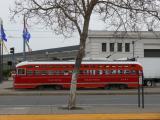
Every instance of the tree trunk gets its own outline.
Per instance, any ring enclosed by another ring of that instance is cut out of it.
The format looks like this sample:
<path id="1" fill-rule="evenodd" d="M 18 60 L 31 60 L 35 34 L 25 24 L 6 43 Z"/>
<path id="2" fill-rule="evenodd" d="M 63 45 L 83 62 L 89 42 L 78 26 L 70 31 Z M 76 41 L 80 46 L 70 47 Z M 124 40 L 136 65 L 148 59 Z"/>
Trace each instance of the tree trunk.
<path id="1" fill-rule="evenodd" d="M 80 35 L 80 46 L 79 51 L 77 55 L 75 64 L 74 69 L 72 75 L 71 85 L 70 90 L 70 94 L 69 98 L 68 109 L 72 109 L 76 108 L 76 96 L 77 82 L 79 71 L 80 66 L 85 53 L 85 48 L 86 40 L 88 36 L 88 32 L 90 17 L 93 9 L 97 2 L 97 0 L 92 0 L 90 3 L 90 5 L 88 5 L 88 8 L 85 15 L 84 20 L 83 31 Z"/>
<path id="2" fill-rule="evenodd" d="M 76 108 L 76 96 L 77 82 L 79 71 L 82 60 L 85 52 L 85 45 L 86 39 L 86 35 L 82 34 L 80 38 L 80 47 L 76 58 L 75 65 L 73 70 L 71 83 L 70 92 L 68 107 L 68 109 L 72 109 Z"/>

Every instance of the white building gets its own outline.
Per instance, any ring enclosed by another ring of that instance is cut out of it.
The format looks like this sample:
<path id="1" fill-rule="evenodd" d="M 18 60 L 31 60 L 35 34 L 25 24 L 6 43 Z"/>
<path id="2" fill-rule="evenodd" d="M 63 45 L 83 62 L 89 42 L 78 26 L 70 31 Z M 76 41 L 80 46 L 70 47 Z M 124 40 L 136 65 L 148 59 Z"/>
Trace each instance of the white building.
<path id="1" fill-rule="evenodd" d="M 116 33 L 112 31 L 89 31 L 88 40 L 87 38 L 86 46 L 85 57 L 94 58 L 103 58 L 105 57 L 110 59 L 111 60 L 119 59 L 120 58 L 124 58 L 129 57 L 127 58 L 138 57 L 160 57 L 160 31 L 154 32 L 143 31 L 141 32 L 118 32 Z"/>

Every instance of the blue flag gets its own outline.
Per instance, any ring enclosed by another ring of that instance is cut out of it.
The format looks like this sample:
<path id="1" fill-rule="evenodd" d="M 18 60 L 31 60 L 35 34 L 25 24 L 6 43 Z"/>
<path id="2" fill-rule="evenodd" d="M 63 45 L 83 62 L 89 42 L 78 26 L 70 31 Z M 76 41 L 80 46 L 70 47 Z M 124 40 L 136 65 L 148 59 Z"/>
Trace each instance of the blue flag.
<path id="1" fill-rule="evenodd" d="M 1 23 L 1 27 L 0 32 L 1 30 L 0 38 L 5 41 L 7 41 L 6 35 L 3 28 L 3 25 Z"/>
<path id="2" fill-rule="evenodd" d="M 24 40 L 29 42 L 29 40 L 31 37 L 30 33 L 28 32 L 27 28 L 24 28 L 23 33 L 23 38 Z"/>

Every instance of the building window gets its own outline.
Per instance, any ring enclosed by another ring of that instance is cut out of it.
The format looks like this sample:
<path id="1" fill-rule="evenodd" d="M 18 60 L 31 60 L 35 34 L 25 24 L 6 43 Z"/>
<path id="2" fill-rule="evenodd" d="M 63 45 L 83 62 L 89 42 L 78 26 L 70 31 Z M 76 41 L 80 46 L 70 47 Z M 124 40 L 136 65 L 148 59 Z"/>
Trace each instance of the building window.
<path id="1" fill-rule="evenodd" d="M 130 52 L 130 43 L 125 43 L 125 52 Z"/>
<path id="2" fill-rule="evenodd" d="M 106 50 L 106 43 L 102 43 L 102 52 L 106 52 L 107 48 Z"/>
<path id="3" fill-rule="evenodd" d="M 110 52 L 114 52 L 114 43 L 110 43 Z"/>
<path id="4" fill-rule="evenodd" d="M 118 52 L 122 52 L 122 43 L 118 43 L 117 46 L 117 50 Z"/>

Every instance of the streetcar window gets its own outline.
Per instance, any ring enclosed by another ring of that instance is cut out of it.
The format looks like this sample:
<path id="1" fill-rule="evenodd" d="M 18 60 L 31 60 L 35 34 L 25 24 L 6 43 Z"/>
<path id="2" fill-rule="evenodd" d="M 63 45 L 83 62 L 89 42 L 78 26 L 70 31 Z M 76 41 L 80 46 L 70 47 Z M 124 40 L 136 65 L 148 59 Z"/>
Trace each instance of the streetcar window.
<path id="1" fill-rule="evenodd" d="M 64 74 L 64 71 L 59 71 L 59 75 Z"/>
<path id="2" fill-rule="evenodd" d="M 90 70 L 87 70 L 87 74 L 90 74 Z"/>
<path id="3" fill-rule="evenodd" d="M 97 74 L 96 73 L 96 71 L 94 70 L 90 70 L 90 74 L 93 75 Z"/>
<path id="4" fill-rule="evenodd" d="M 119 74 L 123 74 L 123 70 L 118 70 L 117 73 Z"/>
<path id="5" fill-rule="evenodd" d="M 130 74 L 132 72 L 129 70 L 124 70 L 124 74 Z"/>
<path id="6" fill-rule="evenodd" d="M 18 69 L 17 72 L 18 75 L 25 75 L 25 69 Z"/>
<path id="7" fill-rule="evenodd" d="M 98 75 L 102 75 L 103 73 L 103 71 L 102 70 L 98 70 L 97 73 Z"/>
<path id="8" fill-rule="evenodd" d="M 36 70 L 35 73 L 35 75 L 40 75 L 42 73 L 40 71 Z"/>
<path id="9" fill-rule="evenodd" d="M 60 71 L 55 71 L 55 74 L 58 75 L 60 74 Z"/>
<path id="10" fill-rule="evenodd" d="M 66 69 L 64 72 L 64 75 L 69 75 L 69 73 Z"/>
<path id="11" fill-rule="evenodd" d="M 88 73 L 87 69 L 86 71 L 85 69 L 83 72 L 84 75 L 87 75 Z"/>
<path id="12" fill-rule="evenodd" d="M 54 71 L 50 71 L 52 70 L 48 71 L 48 75 L 53 75 L 54 73 Z"/>
<path id="13" fill-rule="evenodd" d="M 96 73 L 96 70 L 93 70 L 93 75 L 97 74 Z"/>
<path id="14" fill-rule="evenodd" d="M 47 71 L 41 71 L 42 76 L 43 75 L 47 75 Z"/>
<path id="15" fill-rule="evenodd" d="M 136 74 L 136 70 L 131 70 L 131 74 Z"/>
<path id="16" fill-rule="evenodd" d="M 67 71 L 70 73 L 68 74 L 72 74 L 72 71 L 71 70 Z"/>
<path id="17" fill-rule="evenodd" d="M 111 70 L 111 74 L 116 74 L 116 70 Z"/>
<path id="18" fill-rule="evenodd" d="M 33 71 L 29 70 L 27 70 L 27 75 L 33 75 Z"/>
<path id="19" fill-rule="evenodd" d="M 106 75 L 110 74 L 110 71 L 108 70 L 104 70 L 104 74 Z"/>

